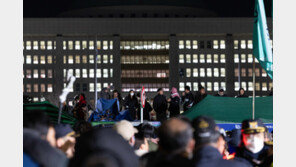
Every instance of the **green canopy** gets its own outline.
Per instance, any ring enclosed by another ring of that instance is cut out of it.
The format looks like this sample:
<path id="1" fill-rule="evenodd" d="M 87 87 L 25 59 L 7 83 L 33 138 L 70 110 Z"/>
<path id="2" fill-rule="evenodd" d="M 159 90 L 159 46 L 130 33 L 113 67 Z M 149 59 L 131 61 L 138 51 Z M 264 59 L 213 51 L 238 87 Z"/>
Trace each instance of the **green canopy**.
<path id="1" fill-rule="evenodd" d="M 207 95 L 207 97 L 201 101 L 201 102 L 194 106 L 189 110 L 182 114 L 192 120 L 200 115 L 206 115 L 211 117 L 218 123 L 241 123 L 245 119 L 252 119 L 252 98 L 243 98 L 223 97 L 219 97 L 215 96 Z M 259 118 L 265 123 L 272 123 L 273 119 L 273 99 L 272 95 L 267 97 L 255 97 L 255 118 Z"/>
<path id="2" fill-rule="evenodd" d="M 32 103 L 24 104 L 23 107 L 24 112 L 34 110 L 41 110 L 45 112 L 50 118 L 52 123 L 57 124 L 58 121 L 59 109 L 58 107 L 52 104 L 47 101 L 43 101 L 45 102 Z M 76 120 L 74 117 L 63 111 L 61 117 L 61 123 L 74 125 L 76 121 Z"/>

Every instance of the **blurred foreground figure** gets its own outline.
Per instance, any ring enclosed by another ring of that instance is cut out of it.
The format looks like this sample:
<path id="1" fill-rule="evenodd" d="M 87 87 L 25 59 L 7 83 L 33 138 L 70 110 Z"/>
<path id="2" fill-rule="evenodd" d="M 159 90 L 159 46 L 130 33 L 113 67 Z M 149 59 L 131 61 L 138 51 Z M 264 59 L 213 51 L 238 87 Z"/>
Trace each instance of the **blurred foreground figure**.
<path id="1" fill-rule="evenodd" d="M 59 124 L 55 126 L 56 135 L 55 133 L 55 135 L 57 148 L 58 148 L 65 153 L 68 158 L 72 158 L 74 154 L 74 148 L 76 140 L 75 137 L 75 133 L 74 131 L 69 124 Z"/>
<path id="2" fill-rule="evenodd" d="M 94 129 L 83 134 L 78 138 L 75 147 L 75 154 L 73 158 L 70 163 L 70 167 L 139 167 L 138 158 L 134 152 L 133 148 L 118 134 L 112 129 L 101 129 Z"/>
<path id="3" fill-rule="evenodd" d="M 272 146 L 269 144 L 264 143 L 265 138 L 264 137 L 265 130 L 266 130 L 264 125 L 261 120 L 256 119 L 254 120 L 244 120 L 242 123 L 242 132 L 241 136 L 242 138 L 240 147 L 237 149 L 236 158 L 238 160 L 245 163 L 246 164 L 252 164 L 252 166 L 257 166 L 261 167 L 271 166 L 273 158 L 272 157 L 273 155 L 272 150 Z"/>
<path id="4" fill-rule="evenodd" d="M 134 129 L 133 125 L 128 121 L 124 120 L 121 121 L 116 123 L 113 127 L 114 130 L 120 135 L 132 146 L 134 146 L 135 142 L 135 137 L 134 135 L 139 132 L 138 131 L 135 127 Z"/>
<path id="5" fill-rule="evenodd" d="M 36 166 L 49 167 L 63 167 L 67 166 L 68 161 L 66 155 L 62 152 L 54 147 L 56 146 L 55 133 L 54 128 L 50 124 L 49 119 L 46 114 L 42 111 L 24 111 L 24 117 L 23 115 L 24 122 L 23 127 L 23 141 L 24 163 L 24 167 L 32 167 L 32 162 L 36 164 Z M 31 160 L 31 164 L 28 163 L 28 156 Z"/>
<path id="6" fill-rule="evenodd" d="M 219 129 L 213 119 L 205 116 L 200 116 L 193 120 L 193 121 L 194 135 L 196 143 L 196 148 L 194 158 L 195 163 L 196 167 L 245 167 L 249 166 L 237 161 L 231 160 L 224 160 L 222 156 L 225 144 L 225 139 L 224 141 L 223 137 L 219 131 Z"/>
<path id="7" fill-rule="evenodd" d="M 190 125 L 186 122 L 180 119 L 176 118 L 171 119 L 166 121 L 159 127 L 158 131 L 159 143 L 159 147 L 157 151 L 148 153 L 141 158 L 141 166 L 150 167 L 187 167 L 194 166 L 190 160 L 191 159 L 195 143 L 193 137 L 193 130 Z"/>

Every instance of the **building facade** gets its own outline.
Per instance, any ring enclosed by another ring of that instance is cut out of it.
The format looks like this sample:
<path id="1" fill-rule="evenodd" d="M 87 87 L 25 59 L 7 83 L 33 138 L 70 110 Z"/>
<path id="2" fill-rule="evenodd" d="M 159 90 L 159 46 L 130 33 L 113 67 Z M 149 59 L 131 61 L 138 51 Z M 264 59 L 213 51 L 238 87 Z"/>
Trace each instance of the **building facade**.
<path id="1" fill-rule="evenodd" d="M 67 73 L 71 74 L 77 78 L 67 101 L 71 101 L 76 94 L 85 93 L 88 99 L 94 104 L 96 86 L 99 93 L 102 88 L 110 86 L 120 91 L 125 96 L 131 88 L 139 92 L 143 85 L 146 89 L 149 99 L 155 96 L 157 88 L 163 87 L 167 96 L 171 87 L 175 87 L 182 92 L 187 84 L 193 91 L 197 91 L 199 83 L 204 86 L 209 94 L 216 94 L 219 89 L 223 88 L 229 96 L 235 96 L 239 88 L 243 87 L 248 95 L 252 95 L 253 87 L 253 79 L 252 75 L 253 69 L 252 41 L 253 23 L 253 18 L 42 18 L 24 18 L 23 66 L 23 89 L 24 95 L 32 96 L 34 101 L 48 100 L 55 104 L 59 103 L 58 98 L 66 84 Z M 272 81 L 256 60 L 255 66 L 256 82 L 255 87 L 257 96 L 267 96 L 272 86 Z M 272 28 L 272 19 L 268 19 L 269 28 Z M 95 76 L 97 76 L 97 85 L 95 85 Z M 94 68 L 97 63 L 97 69 Z"/>

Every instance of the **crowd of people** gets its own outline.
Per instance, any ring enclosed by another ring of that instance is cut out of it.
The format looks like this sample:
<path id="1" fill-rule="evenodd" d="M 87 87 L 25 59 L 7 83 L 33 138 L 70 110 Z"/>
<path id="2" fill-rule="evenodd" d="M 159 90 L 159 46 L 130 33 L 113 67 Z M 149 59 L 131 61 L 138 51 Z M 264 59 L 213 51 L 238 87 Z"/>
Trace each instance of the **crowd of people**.
<path id="1" fill-rule="evenodd" d="M 59 124 L 55 125 L 51 124 L 49 117 L 42 111 L 34 110 L 32 111 L 24 111 L 23 144 L 23 161 L 24 167 L 33 167 L 37 166 L 50 167 L 176 167 L 253 167 L 271 167 L 273 161 L 272 154 L 272 134 L 267 129 L 261 120 L 246 120 L 242 122 L 242 129 L 237 129 L 227 132 L 217 126 L 215 122 L 212 118 L 205 116 L 200 116 L 191 121 L 187 118 L 182 116 L 177 116 L 163 121 L 160 127 L 151 126 L 148 122 L 135 126 L 130 122 L 126 120 L 119 121 L 111 127 L 104 127 L 104 125 L 92 126 L 87 121 L 80 121 L 72 127 L 67 124 Z"/>

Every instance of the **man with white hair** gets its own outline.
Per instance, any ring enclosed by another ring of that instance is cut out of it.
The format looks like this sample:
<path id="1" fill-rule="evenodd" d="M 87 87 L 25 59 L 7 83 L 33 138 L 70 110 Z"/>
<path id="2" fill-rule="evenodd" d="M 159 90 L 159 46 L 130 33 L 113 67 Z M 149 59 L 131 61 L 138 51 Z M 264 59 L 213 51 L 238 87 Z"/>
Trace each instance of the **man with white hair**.
<path id="1" fill-rule="evenodd" d="M 138 131 L 135 127 L 134 129 L 133 125 L 128 121 L 124 120 L 117 122 L 113 127 L 114 130 L 119 134 L 132 146 L 134 146 L 135 142 L 135 137 L 134 135 L 139 132 Z"/>

